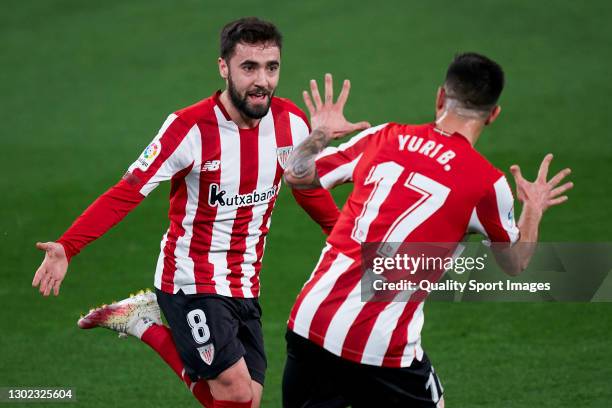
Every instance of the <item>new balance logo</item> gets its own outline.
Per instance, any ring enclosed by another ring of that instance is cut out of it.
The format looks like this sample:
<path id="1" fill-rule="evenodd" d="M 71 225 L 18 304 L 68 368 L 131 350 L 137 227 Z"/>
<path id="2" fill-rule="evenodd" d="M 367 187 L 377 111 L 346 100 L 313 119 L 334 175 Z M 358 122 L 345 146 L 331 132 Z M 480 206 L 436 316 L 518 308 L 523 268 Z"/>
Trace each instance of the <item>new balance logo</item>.
<path id="1" fill-rule="evenodd" d="M 220 189 L 219 185 L 215 184 L 210 184 L 209 191 L 209 197 L 208 201 L 210 206 L 235 206 L 239 207 L 255 205 L 256 204 L 268 202 L 274 198 L 277 195 L 279 187 L 275 185 L 267 189 L 260 192 L 256 190 L 246 194 L 239 194 L 229 197 L 224 196 L 228 193 L 224 190 Z"/>
<path id="2" fill-rule="evenodd" d="M 204 172 L 208 172 L 215 171 L 219 170 L 220 166 L 220 160 L 212 160 L 210 161 L 206 161 L 206 162 L 202 164 L 201 171 Z"/>

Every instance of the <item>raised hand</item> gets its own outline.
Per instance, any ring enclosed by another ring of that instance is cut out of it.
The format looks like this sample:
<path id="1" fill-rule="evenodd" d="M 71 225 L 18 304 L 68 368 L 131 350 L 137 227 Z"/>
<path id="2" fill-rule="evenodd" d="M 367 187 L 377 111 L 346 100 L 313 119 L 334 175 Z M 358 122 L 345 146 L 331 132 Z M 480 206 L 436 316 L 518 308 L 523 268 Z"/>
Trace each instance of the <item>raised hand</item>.
<path id="1" fill-rule="evenodd" d="M 45 251 L 45 258 L 36 272 L 32 284 L 33 287 L 39 287 L 40 293 L 44 296 L 49 296 L 52 290 L 55 296 L 59 295 L 60 286 L 66 274 L 68 266 L 68 261 L 63 246 L 55 242 L 50 242 L 42 243 L 38 242 L 35 246 L 39 249 Z"/>
<path id="2" fill-rule="evenodd" d="M 573 187 L 573 183 L 569 182 L 559 185 L 563 179 L 571 173 L 571 169 L 567 168 L 559 172 L 549 180 L 547 180 L 549 167 L 554 155 L 549 153 L 544 158 L 540 166 L 536 180 L 534 182 L 530 182 L 524 179 L 521 173 L 520 167 L 515 164 L 509 168 L 515 180 L 517 189 L 517 197 L 520 202 L 534 210 L 544 213 L 549 208 L 567 201 L 568 197 L 564 193 Z"/>
<path id="3" fill-rule="evenodd" d="M 335 104 L 333 101 L 333 83 L 332 74 L 325 74 L 325 100 L 322 102 L 317 83 L 314 79 L 310 81 L 310 88 L 312 95 L 312 99 L 308 91 L 303 91 L 303 98 L 310 115 L 311 121 L 311 125 L 313 129 L 325 129 L 331 138 L 339 138 L 353 132 L 363 130 L 372 126 L 365 121 L 354 123 L 347 121 L 343 114 L 343 110 L 349 95 L 350 87 L 350 81 L 345 79 L 341 92 Z"/>

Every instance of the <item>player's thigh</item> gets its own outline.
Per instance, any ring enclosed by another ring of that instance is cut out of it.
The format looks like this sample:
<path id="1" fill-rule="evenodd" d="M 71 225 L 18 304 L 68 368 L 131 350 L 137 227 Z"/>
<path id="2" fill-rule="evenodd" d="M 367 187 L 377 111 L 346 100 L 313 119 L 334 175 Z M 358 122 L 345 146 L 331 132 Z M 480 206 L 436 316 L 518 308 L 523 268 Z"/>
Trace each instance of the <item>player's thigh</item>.
<path id="1" fill-rule="evenodd" d="M 323 349 L 298 335 L 288 330 L 286 335 L 287 345 L 287 356 L 283 376 L 282 388 L 283 408 L 341 408 L 348 407 L 346 400 L 338 393 L 343 379 L 338 376 L 337 362 Z"/>
<path id="2" fill-rule="evenodd" d="M 173 295 L 162 292 L 158 290 L 157 295 L 158 302 L 168 322 L 181 359 L 185 366 L 186 374 L 194 381 L 201 379 L 209 380 L 215 378 L 238 362 L 246 352 L 237 337 L 239 322 L 236 309 L 231 300 L 215 295 L 203 295 L 199 296 L 185 295 L 181 292 Z"/>
<path id="3" fill-rule="evenodd" d="M 390 408 L 412 407 L 433 408 L 438 408 L 443 394 L 443 389 L 437 376 L 426 355 L 424 355 L 421 361 L 415 359 L 410 367 L 402 368 L 394 368 L 370 366 L 352 363 L 347 363 L 347 370 L 351 371 L 350 378 L 354 385 L 351 389 L 343 390 L 354 408 L 362 408 L 374 406 L 382 406 Z"/>

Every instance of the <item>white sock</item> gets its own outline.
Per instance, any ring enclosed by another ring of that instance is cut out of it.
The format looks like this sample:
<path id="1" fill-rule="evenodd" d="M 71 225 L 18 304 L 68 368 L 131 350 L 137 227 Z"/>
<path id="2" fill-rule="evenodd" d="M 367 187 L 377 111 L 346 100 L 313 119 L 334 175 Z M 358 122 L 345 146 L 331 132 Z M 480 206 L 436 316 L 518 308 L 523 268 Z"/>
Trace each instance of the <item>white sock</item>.
<path id="1" fill-rule="evenodd" d="M 134 324 L 133 329 L 133 335 L 140 339 L 146 330 L 156 322 L 154 320 L 147 317 L 142 317 Z"/>

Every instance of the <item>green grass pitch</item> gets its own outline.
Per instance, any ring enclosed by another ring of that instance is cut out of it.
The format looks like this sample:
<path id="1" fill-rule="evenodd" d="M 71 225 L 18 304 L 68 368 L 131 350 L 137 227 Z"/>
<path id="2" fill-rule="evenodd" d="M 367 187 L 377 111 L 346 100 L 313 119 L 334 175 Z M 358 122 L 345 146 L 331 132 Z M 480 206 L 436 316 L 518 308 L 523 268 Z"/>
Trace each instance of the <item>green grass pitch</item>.
<path id="1" fill-rule="evenodd" d="M 0 5 L 0 156 L 1 176 L 0 223 L 0 387 L 74 387 L 80 407 L 134 406 L 199 406 L 182 384 L 148 347 L 133 339 L 122 341 L 106 330 L 80 331 L 74 323 L 88 307 L 124 297 L 138 288 L 150 287 L 161 237 L 167 226 L 168 185 L 162 186 L 117 227 L 73 260 L 59 298 L 43 299 L 29 284 L 42 256 L 34 247 L 35 240 L 55 240 L 94 198 L 115 182 L 145 147 L 168 113 L 206 97 L 223 85 L 217 72 L 218 32 L 225 22 L 244 15 L 257 15 L 275 21 L 285 35 L 281 81 L 277 94 L 301 103 L 300 94 L 309 79 L 330 72 L 354 82 L 347 115 L 352 120 L 418 122 L 432 120 L 435 91 L 454 52 L 472 50 L 490 55 L 505 67 L 507 78 L 500 119 L 482 137 L 477 148 L 502 170 L 517 161 L 531 178 L 545 152 L 555 152 L 554 170 L 572 166 L 575 187 L 567 204 L 545 215 L 541 236 L 546 241 L 610 241 L 612 197 L 609 170 L 612 161 L 611 124 L 612 5 L 606 0 L 534 2 L 529 0 L 420 2 L 401 0 L 378 2 L 304 1 L 231 2 L 139 0 L 135 1 L 3 0 Z M 608 304 L 456 304 L 428 303 L 422 342 L 443 382 L 448 407 L 608 407 L 612 398 L 612 306 Z M 284 350 L 284 327 L 292 301 L 314 265 L 325 237 L 297 206 L 284 187 L 275 210 L 262 274 L 265 339 L 270 364 L 262 407 L 279 407 Z M 339 204 L 348 195 L 348 186 L 335 193 Z"/>

